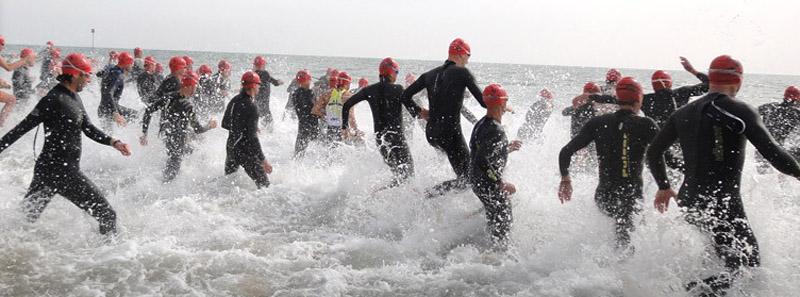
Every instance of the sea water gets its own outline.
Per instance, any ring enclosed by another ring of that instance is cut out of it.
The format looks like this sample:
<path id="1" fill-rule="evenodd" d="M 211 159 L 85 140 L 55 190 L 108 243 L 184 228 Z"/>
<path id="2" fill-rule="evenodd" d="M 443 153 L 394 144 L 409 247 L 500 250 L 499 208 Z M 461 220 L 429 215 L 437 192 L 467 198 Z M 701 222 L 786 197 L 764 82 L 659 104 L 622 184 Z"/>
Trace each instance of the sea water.
<path id="1" fill-rule="evenodd" d="M 632 256 L 620 259 L 614 249 L 613 221 L 600 213 L 592 198 L 598 178 L 591 173 L 574 175 L 574 201 L 562 205 L 557 198 L 559 149 L 569 140 L 569 119 L 560 114 L 587 81 L 602 81 L 606 68 L 471 63 L 469 67 L 481 86 L 497 81 L 509 89 L 510 105 L 517 110 L 502 120 L 511 140 L 524 120 L 525 111 L 541 88 L 549 88 L 555 95 L 555 110 L 544 128 L 542 139 L 525 143 L 521 151 L 510 154 L 504 178 L 518 187 L 513 203 L 512 249 L 506 254 L 491 252 L 479 201 L 469 190 L 430 200 L 423 199 L 424 188 L 454 177 L 446 157 L 428 145 L 418 124 L 409 142 L 417 173 L 406 186 L 375 192 L 392 178 L 375 147 L 369 106 L 361 103 L 355 108 L 359 127 L 367 133 L 366 147 L 343 146 L 334 150 L 312 143 L 304 160 L 292 160 L 297 122 L 284 114 L 288 82 L 299 69 L 308 69 L 318 78 L 328 66 L 347 71 L 355 78 L 364 77 L 375 83 L 379 59 L 266 55 L 270 74 L 287 83 L 272 90 L 271 108 L 275 118 L 274 130 L 259 134 L 264 152 L 274 167 L 270 188 L 259 190 L 243 172 L 223 177 L 226 131 L 218 128 L 203 134 L 193 144 L 195 152 L 184 159 L 179 177 L 169 185 L 161 182 L 166 156 L 164 145 L 152 130 L 148 147 L 139 146 L 140 122 L 131 122 L 126 128 L 114 128 L 113 135 L 131 144 L 133 155 L 127 159 L 113 149 L 84 138 L 82 169 L 106 194 L 118 217 L 119 235 L 109 242 L 97 233 L 96 221 L 58 195 L 35 224 L 26 222 L 19 206 L 32 178 L 35 153 L 41 151 L 42 130 L 34 146 L 33 130 L 0 155 L 0 296 L 684 296 L 683 283 L 719 272 L 722 268 L 706 235 L 684 222 L 673 202 L 668 213 L 658 214 L 652 206 L 656 186 L 646 169 L 644 211 L 637 217 L 631 243 L 637 248 Z M 761 247 L 763 267 L 750 271 L 731 291 L 731 296 L 795 296 L 800 289 L 800 221 L 799 182 L 776 173 L 757 175 L 750 145 L 743 175 L 742 192 L 746 209 Z M 798 76 L 747 75 L 739 98 L 753 105 L 780 99 L 785 86 L 800 83 Z M 249 66 L 255 54 L 145 51 L 166 65 L 169 56 L 191 54 L 197 66 L 227 59 L 234 65 L 233 84 Z M 88 113 L 96 125 L 99 88 L 96 79 L 81 94 Z M 399 60 L 402 76 L 439 66 L 442 61 Z M 142 110 L 134 84 L 127 84 L 120 104 Z M 0 131 L 4 135 L 32 109 L 34 103 L 21 106 Z M 621 69 L 624 75 L 635 76 L 649 91 L 650 70 Z M 676 87 L 698 83 L 688 72 L 672 71 Z M 469 97 L 464 104 L 480 117 L 485 111 Z M 467 139 L 470 135 L 471 124 L 464 120 L 461 125 Z M 106 50 L 93 52 L 102 65 Z M 704 69 L 709 61 L 693 61 L 697 69 Z M 3 72 L 0 77 L 10 81 L 10 73 Z M 37 77 L 38 64 L 30 70 Z"/>

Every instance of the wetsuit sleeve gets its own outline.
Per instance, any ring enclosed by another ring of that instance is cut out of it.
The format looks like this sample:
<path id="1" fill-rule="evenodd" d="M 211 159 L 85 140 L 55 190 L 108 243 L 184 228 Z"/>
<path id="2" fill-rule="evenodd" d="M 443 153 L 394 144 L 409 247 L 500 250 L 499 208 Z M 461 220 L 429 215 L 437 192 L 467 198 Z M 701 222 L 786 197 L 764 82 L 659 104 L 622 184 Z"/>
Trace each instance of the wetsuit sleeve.
<path id="1" fill-rule="evenodd" d="M 108 94 L 111 101 L 110 107 L 112 107 L 114 113 L 120 113 L 120 108 L 118 102 L 120 98 L 122 89 L 124 85 L 124 76 L 120 73 L 115 73 L 111 79 L 110 84 L 107 89 L 110 93 Z"/>
<path id="2" fill-rule="evenodd" d="M 350 113 L 350 109 L 358 103 L 367 99 L 366 93 L 362 90 L 357 93 L 349 98 L 344 104 L 342 108 L 342 129 L 347 129 L 349 126 Z"/>
<path id="3" fill-rule="evenodd" d="M 82 124 L 82 129 L 84 134 L 91 139 L 98 143 L 107 145 L 111 145 L 112 137 L 109 136 L 101 130 L 92 124 L 88 115 L 84 109 L 83 111 L 83 116 L 84 118 Z"/>
<path id="4" fill-rule="evenodd" d="M 593 119 L 588 122 L 581 128 L 580 132 L 565 145 L 561 150 L 559 154 L 559 169 L 562 176 L 569 176 L 569 168 L 573 154 L 579 150 L 589 145 L 594 140 L 596 133 L 596 121 Z"/>
<path id="5" fill-rule="evenodd" d="M 673 117 L 670 117 L 665 124 L 661 131 L 657 135 L 647 150 L 646 156 L 648 166 L 660 190 L 670 189 L 671 187 L 667 174 L 664 157 L 664 154 L 677 138 L 677 132 Z"/>
<path id="6" fill-rule="evenodd" d="M 277 86 L 279 85 L 279 81 L 276 79 L 270 74 L 268 74 L 268 82 L 275 86 Z"/>
<path id="7" fill-rule="evenodd" d="M 476 116 L 470 111 L 466 108 L 467 107 L 462 106 L 461 113 L 470 123 L 475 124 L 478 120 Z"/>
<path id="8" fill-rule="evenodd" d="M 569 106 L 562 110 L 562 115 L 565 116 L 572 116 L 574 114 L 575 110 L 575 108 L 571 106 Z"/>
<path id="9" fill-rule="evenodd" d="M 155 111 L 160 110 L 166 106 L 169 101 L 169 98 L 163 97 L 146 108 L 143 113 L 142 124 L 142 132 L 146 135 L 148 131 L 150 122 L 152 117 L 152 113 L 157 112 Z"/>
<path id="10" fill-rule="evenodd" d="M 689 86 L 683 87 L 676 89 L 676 94 L 677 92 L 679 98 L 686 98 L 694 96 L 698 96 L 708 92 L 709 86 L 709 79 L 707 75 L 703 73 L 697 73 L 696 77 L 701 81 L 701 83 L 693 86 Z M 681 102 L 683 105 L 689 101 L 687 99 L 686 102 Z"/>
<path id="11" fill-rule="evenodd" d="M 411 115 L 418 118 L 420 113 L 421 109 L 413 99 L 414 96 L 425 88 L 425 75 L 423 74 L 413 83 L 407 88 L 403 92 L 400 98 L 401 103 L 405 106 Z"/>
<path id="12" fill-rule="evenodd" d="M 0 139 L 0 153 L 3 151 L 29 131 L 43 122 L 47 112 L 49 111 L 47 104 L 47 98 L 41 100 L 39 104 L 30 112 L 28 116 L 16 126 Z"/>
<path id="13" fill-rule="evenodd" d="M 467 78 L 466 84 L 467 88 L 469 91 L 482 107 L 486 108 L 486 106 L 483 100 L 482 93 L 480 89 L 477 85 L 476 81 L 474 77 L 468 69 L 466 71 L 467 75 L 466 80 Z"/>
<path id="14" fill-rule="evenodd" d="M 761 119 L 752 108 L 747 108 L 746 117 L 746 129 L 744 133 L 747 138 L 770 164 L 779 171 L 785 174 L 800 178 L 800 166 L 797 162 L 787 151 L 780 147 L 765 127 Z"/>

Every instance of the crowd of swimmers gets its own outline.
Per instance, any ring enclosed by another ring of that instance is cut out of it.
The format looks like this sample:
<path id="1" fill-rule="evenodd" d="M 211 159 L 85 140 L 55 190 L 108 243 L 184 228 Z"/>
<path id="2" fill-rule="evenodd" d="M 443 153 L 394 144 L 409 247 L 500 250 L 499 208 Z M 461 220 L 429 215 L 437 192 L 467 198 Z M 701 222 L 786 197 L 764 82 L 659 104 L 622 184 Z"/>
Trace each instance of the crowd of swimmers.
<path id="1" fill-rule="evenodd" d="M 571 170 L 597 172 L 600 178 L 595 193 L 596 206 L 614 221 L 617 248 L 621 255 L 633 253 L 630 237 L 635 217 L 643 208 L 643 166 L 647 164 L 658 187 L 653 206 L 664 213 L 673 198 L 689 223 L 708 233 L 718 255 L 727 269 L 721 273 L 686 283 L 686 289 L 700 296 L 722 296 L 746 268 L 760 266 L 759 247 L 746 215 L 739 190 L 747 140 L 756 147 L 759 173 L 770 172 L 770 165 L 784 174 L 800 179 L 800 150 L 789 142 L 800 119 L 800 89 L 788 86 L 781 101 L 754 108 L 737 95 L 745 77 L 742 64 L 726 54 L 712 60 L 707 73 L 697 71 L 687 59 L 681 57 L 682 67 L 700 81 L 694 85 L 673 87 L 670 74 L 659 69 L 650 77 L 654 93 L 646 94 L 640 83 L 614 69 L 608 71 L 604 86 L 589 81 L 561 114 L 571 117 L 570 140 L 561 150 L 558 159 L 561 177 L 557 196 L 563 204 L 572 199 Z M 252 70 L 245 72 L 235 87 L 232 83 L 230 62 L 219 61 L 216 72 L 204 64 L 195 70 L 191 56 L 173 57 L 168 61 L 169 73 L 164 77 L 161 64 L 138 48 L 132 52 L 110 52 L 108 64 L 94 74 L 92 61 L 78 52 L 63 56 L 50 41 L 39 54 L 27 48 L 20 51 L 18 60 L 12 63 L 0 57 L 0 67 L 13 72 L 11 84 L 0 79 L 0 88 L 13 88 L 13 95 L 0 90 L 0 126 L 4 125 L 18 102 L 27 103 L 33 96 L 41 97 L 27 116 L 0 139 L 0 153 L 33 128 L 44 125 L 45 144 L 35 163 L 33 179 L 23 202 L 26 218 L 35 222 L 54 195 L 60 194 L 97 219 L 101 234 L 116 233 L 116 214 L 100 190 L 80 170 L 82 134 L 127 156 L 132 153 L 129 144 L 108 135 L 115 124 L 121 127 L 139 120 L 141 127 L 140 145 L 147 145 L 151 118 L 158 116 L 158 133 L 165 144 L 168 158 L 162 177 L 168 183 L 178 175 L 183 157 L 192 151 L 193 135 L 220 127 L 228 131 L 224 174 L 232 174 L 241 167 L 259 188 L 268 187 L 272 167 L 261 149 L 259 134 L 270 131 L 274 118 L 270 108 L 271 87 L 285 84 L 267 71 L 265 57 L 255 57 Z M 315 82 L 309 70 L 299 70 L 289 85 L 287 108 L 298 123 L 294 158 L 302 158 L 310 142 L 318 141 L 331 146 L 363 143 L 365 134 L 358 128 L 352 107 L 365 100 L 371 109 L 376 147 L 395 178 L 383 188 L 401 186 L 416 172 L 407 139 L 416 122 L 423 125 L 428 144 L 446 155 L 455 176 L 425 190 L 428 199 L 470 189 L 483 204 L 494 249 L 507 250 L 513 220 L 511 199 L 517 188 L 503 177 L 509 153 L 519 150 L 524 142 L 541 139 L 543 127 L 553 112 L 553 94 L 544 88 L 527 111 L 516 138 L 510 142 L 502 123 L 510 99 L 504 87 L 494 82 L 481 89 L 467 66 L 472 53 L 469 44 L 460 38 L 451 42 L 445 63 L 417 77 L 406 75 L 405 86 L 398 84 L 401 66 L 392 58 L 384 58 L 377 67 L 378 81 L 370 85 L 366 78 L 359 79 L 357 89 L 350 89 L 353 79 L 347 72 L 330 69 Z M 101 95 L 97 113 L 102 128 L 94 126 L 79 95 L 95 75 L 99 78 Z M 139 97 L 147 107 L 142 111 L 119 105 L 128 84 L 135 84 Z M 467 91 L 486 112 L 479 120 L 463 106 Z M 469 142 L 463 137 L 461 116 L 474 124 Z M 40 84 L 35 85 L 28 70 L 41 60 Z M 0 52 L 5 48 L 5 39 L 0 35 Z M 680 182 L 677 194 L 672 188 Z M 222 114 L 221 123 L 213 118 Z"/>

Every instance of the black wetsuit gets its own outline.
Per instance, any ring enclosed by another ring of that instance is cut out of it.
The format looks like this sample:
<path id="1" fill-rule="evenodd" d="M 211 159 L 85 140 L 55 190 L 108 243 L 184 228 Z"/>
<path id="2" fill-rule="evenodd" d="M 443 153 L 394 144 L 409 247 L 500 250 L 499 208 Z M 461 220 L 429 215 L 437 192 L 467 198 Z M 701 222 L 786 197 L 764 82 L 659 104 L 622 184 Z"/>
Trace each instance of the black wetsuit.
<path id="1" fill-rule="evenodd" d="M 349 119 L 350 109 L 358 103 L 366 100 L 369 104 L 372 114 L 375 134 L 376 144 L 385 162 L 390 168 L 395 178 L 390 187 L 396 186 L 408 180 L 414 173 L 413 160 L 410 153 L 403 129 L 402 108 L 400 97 L 403 93 L 403 87 L 397 84 L 393 84 L 386 81 L 382 81 L 366 87 L 348 99 L 342 108 L 342 119 Z M 342 129 L 347 129 L 349 124 L 347 120 L 342 120 Z"/>
<path id="2" fill-rule="evenodd" d="M 642 177 L 643 161 L 647 146 L 659 131 L 657 125 L 652 119 L 635 115 L 631 110 L 619 110 L 614 113 L 598 116 L 588 121 L 571 141 L 561 149 L 559 156 L 559 168 L 562 176 L 568 176 L 571 158 L 574 153 L 593 142 L 596 144 L 597 156 L 599 160 L 599 182 L 595 194 L 595 201 L 601 210 L 616 221 L 616 233 L 618 247 L 626 247 L 630 241 L 629 233 L 633 227 L 633 217 L 641 208 L 643 182 Z"/>
<path id="3" fill-rule="evenodd" d="M 207 101 L 208 108 L 210 113 L 216 114 L 224 111 L 225 107 L 225 101 L 226 99 L 224 94 L 228 94 L 231 89 L 231 85 L 230 78 L 223 77 L 221 73 L 217 72 L 211 76 L 211 82 L 212 89 L 209 93 L 208 102 Z"/>
<path id="4" fill-rule="evenodd" d="M 309 143 L 319 137 L 319 119 L 311 113 L 314 105 L 314 95 L 312 89 L 298 88 L 291 93 L 289 101 L 293 103 L 292 104 L 298 117 L 298 132 L 295 145 L 295 157 L 301 157 L 304 153 Z"/>
<path id="5" fill-rule="evenodd" d="M 297 116 L 295 112 L 295 109 L 293 100 L 289 99 L 286 104 L 285 107 L 284 112 L 284 116 L 285 118 L 285 113 L 289 113 L 291 118 L 295 119 Z M 287 93 L 291 96 L 292 93 L 296 90 L 300 88 L 300 85 L 295 78 L 290 83 L 287 88 Z M 313 90 L 312 93 L 313 95 Z"/>
<path id="6" fill-rule="evenodd" d="M 551 102 L 547 99 L 541 99 L 531 104 L 525 117 L 525 121 L 518 131 L 517 137 L 522 140 L 527 140 L 538 139 L 542 131 L 543 127 L 552 113 L 553 108 Z"/>
<path id="7" fill-rule="evenodd" d="M 137 77 L 137 90 L 139 95 L 142 102 L 149 105 L 156 101 L 155 93 L 159 86 L 160 82 L 156 74 L 144 72 Z"/>
<path id="8" fill-rule="evenodd" d="M 253 179 L 258 187 L 268 187 L 270 183 L 262 164 L 265 159 L 257 134 L 259 114 L 258 109 L 254 102 L 253 98 L 248 95 L 243 91 L 228 102 L 222 122 L 222 128 L 229 130 L 229 134 L 226 147 L 227 153 L 225 164 L 225 175 L 236 172 L 240 166 L 243 167 L 248 176 Z"/>
<path id="9" fill-rule="evenodd" d="M 256 96 L 256 104 L 258 108 L 259 112 L 259 116 L 263 118 L 265 125 L 270 126 L 273 121 L 273 117 L 269 106 L 271 93 L 271 85 L 277 86 L 279 85 L 279 81 L 271 76 L 269 72 L 265 70 L 253 70 L 258 74 L 261 81 L 259 92 Z"/>
<path id="10" fill-rule="evenodd" d="M 113 119 L 113 113 L 118 113 L 128 120 L 135 118 L 137 114 L 136 110 L 120 105 L 119 102 L 121 96 L 124 89 L 124 72 L 119 66 L 113 66 L 108 70 L 101 83 L 101 99 L 98 108 L 98 115 L 106 129 L 109 130 Z"/>
<path id="11" fill-rule="evenodd" d="M 770 103 L 759 106 L 758 111 L 761 116 L 766 127 L 774 138 L 782 147 L 790 152 L 796 160 L 800 158 L 800 148 L 795 145 L 795 147 L 787 147 L 787 141 L 793 133 L 797 133 L 796 129 L 800 123 L 800 105 L 791 101 L 785 101 L 781 102 Z M 756 156 L 760 164 L 759 170 L 763 172 L 765 167 L 769 166 L 762 156 L 757 153 Z"/>
<path id="12" fill-rule="evenodd" d="M 456 175 L 456 179 L 444 182 L 427 191 L 429 197 L 438 196 L 454 189 L 467 189 L 467 174 L 469 166 L 469 151 L 461 129 L 460 116 L 463 106 L 465 89 L 469 90 L 480 105 L 485 108 L 481 91 L 477 85 L 473 76 L 467 68 L 458 66 L 453 62 L 448 60 L 443 65 L 423 74 L 402 93 L 401 101 L 413 116 L 418 117 L 420 108 L 413 100 L 413 96 L 424 89 L 427 90 L 429 101 L 429 116 L 426 128 L 426 137 L 429 144 L 447 154 L 450 164 Z"/>
<path id="13" fill-rule="evenodd" d="M 195 106 L 196 112 L 203 118 L 208 118 L 213 113 L 211 104 L 215 101 L 216 97 L 217 90 L 215 83 L 210 75 L 205 75 L 200 77 L 197 90 L 195 94 L 197 100 Z"/>
<path id="14" fill-rule="evenodd" d="M 178 92 L 169 94 L 168 98 L 162 100 L 166 102 L 165 113 L 164 138 L 167 150 L 168 159 L 164 173 L 164 181 L 168 182 L 174 179 L 179 172 L 183 156 L 191 152 L 187 143 L 190 129 L 195 133 L 203 133 L 209 130 L 208 127 L 204 126 L 198 121 L 197 116 L 194 110 L 194 106 L 190 99 L 185 97 Z"/>
<path id="15" fill-rule="evenodd" d="M 748 139 L 764 157 L 778 170 L 795 177 L 800 177 L 800 166 L 770 135 L 755 110 L 743 102 L 718 93 L 711 93 L 690 103 L 673 113 L 651 145 L 647 154 L 648 164 L 660 189 L 667 189 L 671 187 L 666 173 L 663 153 L 678 139 L 686 162 L 684 182 L 680 189 L 677 200 L 678 206 L 686 208 L 687 221 L 711 233 L 718 256 L 724 260 L 727 268 L 734 273 L 743 267 L 754 267 L 760 264 L 759 247 L 746 216 L 740 193 L 742 168 L 745 158 L 745 144 Z M 703 280 L 715 290 L 722 290 L 730 286 L 724 274 Z"/>
<path id="16" fill-rule="evenodd" d="M 28 66 L 22 66 L 14 71 L 12 75 L 12 83 L 14 96 L 16 97 L 18 103 L 26 103 L 34 93 L 33 84 L 33 79 L 30 74 Z"/>
<path id="17" fill-rule="evenodd" d="M 24 120 L 5 135 L 0 141 L 0 153 L 29 131 L 40 124 L 44 124 L 44 146 L 35 163 L 33 180 L 23 202 L 28 220 L 33 221 L 37 220 L 55 194 L 59 194 L 98 220 L 101 234 L 116 232 L 116 215 L 98 187 L 89 180 L 80 170 L 80 163 L 82 147 L 82 134 L 99 143 L 110 146 L 112 139 L 92 124 L 79 95 L 59 84 L 38 102 L 36 106 Z"/>
<path id="18" fill-rule="evenodd" d="M 181 87 L 181 83 L 177 77 L 173 75 L 168 75 L 163 81 L 155 92 L 152 97 L 153 102 L 144 110 L 142 117 L 142 132 L 146 135 L 148 131 L 153 111 L 154 112 L 158 110 L 162 111 L 159 123 L 159 132 L 162 132 L 164 128 L 166 117 L 166 112 L 165 108 L 169 102 L 170 95 L 179 91 Z"/>
<path id="19" fill-rule="evenodd" d="M 686 86 L 674 89 L 662 89 L 649 94 L 645 94 L 643 100 L 642 110 L 645 115 L 655 120 L 659 127 L 663 126 L 669 117 L 674 111 L 688 103 L 691 97 L 695 96 L 699 96 L 708 92 L 708 84 L 709 80 L 707 75 L 703 73 L 697 73 L 696 77 L 702 82 L 692 86 Z"/>
<path id="20" fill-rule="evenodd" d="M 36 89 L 42 91 L 50 90 L 58 84 L 58 82 L 55 75 L 52 71 L 51 63 L 53 63 L 52 59 L 49 58 L 45 60 L 47 64 L 42 63 L 42 71 L 40 77 L 40 82 L 36 85 Z"/>
<path id="21" fill-rule="evenodd" d="M 506 247 L 513 219 L 510 201 L 503 189 L 503 172 L 506 165 L 508 153 L 508 142 L 505 131 L 499 122 L 487 116 L 478 121 L 473 129 L 470 142 L 470 154 L 469 177 L 473 192 L 483 204 L 492 240 L 495 246 L 502 249 Z"/>

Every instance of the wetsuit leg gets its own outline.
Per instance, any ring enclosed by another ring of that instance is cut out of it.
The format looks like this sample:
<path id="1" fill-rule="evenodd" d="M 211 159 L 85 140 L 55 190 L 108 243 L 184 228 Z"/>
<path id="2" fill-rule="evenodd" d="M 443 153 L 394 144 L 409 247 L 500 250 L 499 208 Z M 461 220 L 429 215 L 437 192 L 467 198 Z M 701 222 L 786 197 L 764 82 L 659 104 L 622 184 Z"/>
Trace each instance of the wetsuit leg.
<path id="1" fill-rule="evenodd" d="M 493 192 L 473 188 L 473 190 L 483 204 L 487 221 L 487 225 L 494 248 L 500 250 L 506 250 L 509 242 L 509 236 L 513 221 L 512 209 L 509 201 L 506 195 L 499 191 Z"/>
<path id="2" fill-rule="evenodd" d="M 55 183 L 57 179 L 53 177 L 49 178 L 43 174 L 35 172 L 34 175 L 33 180 L 25 197 L 22 204 L 23 209 L 29 222 L 35 222 L 40 216 L 57 191 Z"/>
<path id="3" fill-rule="evenodd" d="M 122 106 L 119 106 L 119 112 L 125 119 L 129 121 L 137 118 L 138 116 L 138 111 L 134 109 Z"/>
<path id="4" fill-rule="evenodd" d="M 243 168 L 247 174 L 256 184 L 258 188 L 267 188 L 270 184 L 268 177 L 260 162 L 254 159 L 247 157 L 242 156 L 246 160 L 240 160 Z"/>
<path id="5" fill-rule="evenodd" d="M 456 179 L 443 182 L 427 190 L 427 198 L 443 195 L 449 191 L 466 189 L 469 185 L 467 178 L 467 174 L 469 167 L 469 149 L 465 140 L 461 132 L 460 128 L 454 128 L 446 133 L 437 133 L 442 127 L 434 127 L 429 123 L 426 130 L 427 139 L 430 145 L 446 153 L 452 169 L 456 175 Z"/>
<path id="6" fill-rule="evenodd" d="M 302 157 L 310 141 L 313 140 L 312 133 L 316 128 L 316 126 L 306 126 L 300 125 L 298 128 L 298 134 L 296 139 L 295 148 L 295 158 Z"/>
<path id="7" fill-rule="evenodd" d="M 233 149 L 229 148 L 228 147 L 227 151 L 225 163 L 224 168 L 225 175 L 228 175 L 234 173 L 238 170 L 239 166 L 239 164 L 235 155 L 235 151 Z"/>
<path id="8" fill-rule="evenodd" d="M 406 182 L 414 173 L 413 161 L 408 146 L 405 141 L 404 136 L 395 134 L 391 135 L 387 134 L 378 139 L 378 144 L 379 150 L 385 162 L 390 168 L 394 176 L 394 180 L 390 185 L 390 187 L 394 187 Z"/>
<path id="9" fill-rule="evenodd" d="M 84 176 L 81 172 L 77 171 L 66 175 L 61 188 L 58 193 L 86 212 L 97 220 L 99 224 L 99 231 L 101 234 L 116 233 L 116 214 L 97 186 Z"/>
<path id="10" fill-rule="evenodd" d="M 722 198 L 709 197 L 696 200 L 700 202 L 689 207 L 685 220 L 711 235 L 716 254 L 723 260 L 728 271 L 702 280 L 705 285 L 716 294 L 724 295 L 724 290 L 729 289 L 732 283 L 741 272 L 743 268 L 760 266 L 760 257 L 759 246 L 745 214 L 741 198 L 738 194 L 736 194 Z M 698 285 L 698 282 L 692 282 L 687 285 L 688 290 Z M 732 193 L 730 190 L 725 193 Z"/>
<path id="11" fill-rule="evenodd" d="M 600 210 L 610 217 L 615 220 L 615 231 L 617 247 L 620 249 L 624 249 L 628 247 L 630 243 L 630 232 L 634 230 L 633 217 L 641 211 L 641 206 L 639 202 L 643 200 L 642 191 L 640 186 L 627 184 L 618 186 L 604 185 L 598 187 L 595 194 L 595 200 Z"/>
<path id="12" fill-rule="evenodd" d="M 165 183 L 174 180 L 179 172 L 181 166 L 183 154 L 185 153 L 183 141 L 177 139 L 173 139 L 169 136 L 165 138 L 166 142 L 167 152 L 168 157 L 165 169 L 163 178 Z"/>

